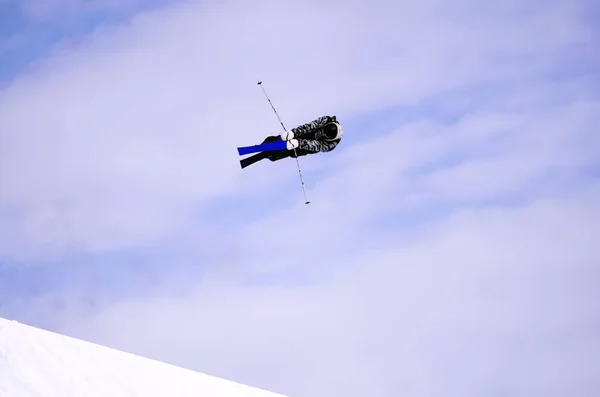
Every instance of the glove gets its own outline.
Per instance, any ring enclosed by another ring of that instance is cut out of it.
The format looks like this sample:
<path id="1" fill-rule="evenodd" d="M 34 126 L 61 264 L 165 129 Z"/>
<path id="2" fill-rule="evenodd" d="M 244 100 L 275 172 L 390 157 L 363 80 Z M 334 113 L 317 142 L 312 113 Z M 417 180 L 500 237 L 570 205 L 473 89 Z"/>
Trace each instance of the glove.
<path id="1" fill-rule="evenodd" d="M 292 150 L 299 147 L 299 143 L 297 139 L 292 139 L 286 143 L 286 146 L 287 150 Z"/>
<path id="2" fill-rule="evenodd" d="M 289 131 L 285 132 L 280 135 L 281 139 L 285 141 L 289 141 L 293 139 L 294 138 L 294 134 L 292 131 Z"/>

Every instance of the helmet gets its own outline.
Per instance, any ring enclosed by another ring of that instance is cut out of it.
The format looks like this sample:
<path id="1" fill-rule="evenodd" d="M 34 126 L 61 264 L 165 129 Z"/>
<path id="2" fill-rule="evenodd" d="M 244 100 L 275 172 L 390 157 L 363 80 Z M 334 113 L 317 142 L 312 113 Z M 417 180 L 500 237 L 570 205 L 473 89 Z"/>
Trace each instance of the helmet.
<path id="1" fill-rule="evenodd" d="M 330 122 L 323 127 L 322 135 L 325 140 L 333 141 L 334 140 L 340 139 L 343 134 L 343 130 L 341 126 L 341 125 L 336 122 Z"/>

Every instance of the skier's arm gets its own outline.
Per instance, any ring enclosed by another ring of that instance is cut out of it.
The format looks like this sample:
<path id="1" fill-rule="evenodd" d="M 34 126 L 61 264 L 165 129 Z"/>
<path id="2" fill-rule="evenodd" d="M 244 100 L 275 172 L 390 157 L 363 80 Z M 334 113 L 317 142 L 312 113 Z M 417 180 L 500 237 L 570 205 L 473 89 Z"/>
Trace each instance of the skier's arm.
<path id="1" fill-rule="evenodd" d="M 330 121 L 332 117 L 325 115 L 314 120 L 310 122 L 299 126 L 295 128 L 291 129 L 294 138 L 301 138 L 306 135 L 322 127 Z"/>
<path id="2" fill-rule="evenodd" d="M 302 139 L 298 139 L 298 148 L 306 151 L 315 153 L 320 152 L 328 152 L 334 149 L 340 141 L 328 141 L 316 140 Z"/>

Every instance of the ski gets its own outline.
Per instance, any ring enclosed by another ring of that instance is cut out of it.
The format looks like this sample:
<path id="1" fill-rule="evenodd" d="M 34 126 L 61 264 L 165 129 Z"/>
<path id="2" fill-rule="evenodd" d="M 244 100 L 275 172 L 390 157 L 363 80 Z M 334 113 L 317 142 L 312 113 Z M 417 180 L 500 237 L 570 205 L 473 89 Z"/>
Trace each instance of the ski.
<path id="1" fill-rule="evenodd" d="M 282 150 L 286 149 L 286 142 L 282 140 L 273 142 L 265 143 L 257 145 L 237 147 L 239 155 L 242 155 L 266 151 L 271 151 Z"/>
<path id="2" fill-rule="evenodd" d="M 242 169 L 243 169 L 255 163 L 268 157 L 271 154 L 268 152 L 261 152 L 251 156 L 240 160 L 240 165 Z"/>

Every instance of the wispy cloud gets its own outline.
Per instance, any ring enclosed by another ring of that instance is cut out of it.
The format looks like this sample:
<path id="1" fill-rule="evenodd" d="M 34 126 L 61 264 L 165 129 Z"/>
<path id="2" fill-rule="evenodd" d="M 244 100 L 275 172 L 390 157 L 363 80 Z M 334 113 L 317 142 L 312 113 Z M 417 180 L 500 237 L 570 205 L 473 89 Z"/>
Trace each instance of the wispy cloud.
<path id="1" fill-rule="evenodd" d="M 179 1 L 163 0 L 139 1 L 135 0 L 103 1 L 58 0 L 5 0 L 0 3 L 0 52 L 3 61 L 0 65 L 0 86 L 6 85 L 16 76 L 27 73 L 31 68 L 36 68 L 38 64 L 64 47 L 76 46 L 79 38 L 110 26 L 114 27 L 128 22 L 130 18 L 141 12 L 159 8 L 171 4 L 177 4 Z"/>
<path id="2" fill-rule="evenodd" d="M 102 343 L 292 395 L 431 395 L 442 391 L 448 395 L 579 395 L 600 388 L 592 376 L 600 347 L 592 342 L 599 319 L 595 287 L 600 257 L 592 236 L 598 236 L 599 80 L 593 69 L 599 65 L 597 27 L 582 18 L 591 2 L 502 2 L 483 9 L 466 0 L 449 6 L 435 1 L 400 4 L 391 2 L 217 3 L 187 3 L 135 16 L 128 25 L 101 29 L 63 47 L 0 93 L 0 254 L 12 270 L 0 270 L 5 285 L 22 285 L 0 294 L 2 312 Z M 325 114 L 336 114 L 345 126 L 346 136 L 336 151 L 300 159 L 312 205 L 305 209 L 295 162 L 261 163 L 240 171 L 235 146 L 257 142 L 282 129 L 255 82 L 260 77 L 288 128 Z"/>
<path id="3" fill-rule="evenodd" d="M 56 19 L 68 19 L 85 17 L 86 15 L 103 12 L 129 12 L 141 8 L 141 6 L 150 3 L 157 4 L 162 2 L 159 0 L 153 0 L 149 2 L 145 2 L 138 0 L 59 0 L 23 0 L 18 3 L 29 18 L 40 21 L 46 21 Z"/>
<path id="4" fill-rule="evenodd" d="M 444 390 L 447 395 L 472 395 L 508 392 L 516 395 L 581 393 L 592 390 L 599 346 L 592 342 L 598 320 L 594 280 L 598 275 L 598 252 L 592 239 L 598 230 L 598 187 L 564 200 L 542 200 L 515 210 L 500 208 L 462 211 L 430 227 L 411 231 L 412 236 L 397 232 L 376 244 L 367 244 L 353 260 L 344 258 L 344 265 L 323 254 L 335 247 L 316 248 L 293 251 L 303 266 L 322 269 L 318 281 L 287 283 L 270 282 L 259 286 L 239 280 L 235 272 L 199 281 L 197 288 L 181 297 L 157 294 L 155 300 L 133 299 L 109 306 L 84 321 L 68 321 L 63 329 L 83 337 L 205 371 L 297 395 L 325 395 L 330 394 L 363 395 L 374 389 L 377 395 L 392 396 L 400 390 L 409 390 L 416 395 L 427 395 Z M 290 261 L 283 251 L 276 256 L 283 262 Z M 126 332 L 120 324 L 129 324 Z"/>

